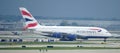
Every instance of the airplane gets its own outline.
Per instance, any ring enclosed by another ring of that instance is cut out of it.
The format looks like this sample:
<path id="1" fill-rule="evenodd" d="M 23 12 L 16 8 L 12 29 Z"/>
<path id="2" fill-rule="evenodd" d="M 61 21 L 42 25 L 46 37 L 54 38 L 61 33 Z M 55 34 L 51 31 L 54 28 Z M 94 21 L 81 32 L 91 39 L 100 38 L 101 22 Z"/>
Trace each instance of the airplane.
<path id="1" fill-rule="evenodd" d="M 22 15 L 25 21 L 25 25 L 24 29 L 33 30 L 38 33 L 42 33 L 49 34 L 49 36 L 55 37 L 58 38 L 72 40 L 76 40 L 78 38 L 84 39 L 93 38 L 104 38 L 104 40 L 105 42 L 107 38 L 112 37 L 111 33 L 109 33 L 106 29 L 98 27 L 87 27 L 73 26 L 47 26 L 39 24 L 38 22 L 26 8 L 22 7 L 19 8 Z"/>

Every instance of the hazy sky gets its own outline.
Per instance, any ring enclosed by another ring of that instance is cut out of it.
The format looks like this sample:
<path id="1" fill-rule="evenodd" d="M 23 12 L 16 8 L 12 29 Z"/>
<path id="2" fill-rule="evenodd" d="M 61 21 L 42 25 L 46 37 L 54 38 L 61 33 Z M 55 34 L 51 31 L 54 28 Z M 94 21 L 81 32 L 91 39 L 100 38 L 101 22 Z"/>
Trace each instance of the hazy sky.
<path id="1" fill-rule="evenodd" d="M 117 18 L 120 17 L 120 0 L 0 0 L 0 15 L 21 15 L 18 8 L 20 7 L 24 7 L 28 9 L 33 15 L 34 16 L 38 16 L 53 17 L 91 17 L 102 18 L 117 17 Z"/>

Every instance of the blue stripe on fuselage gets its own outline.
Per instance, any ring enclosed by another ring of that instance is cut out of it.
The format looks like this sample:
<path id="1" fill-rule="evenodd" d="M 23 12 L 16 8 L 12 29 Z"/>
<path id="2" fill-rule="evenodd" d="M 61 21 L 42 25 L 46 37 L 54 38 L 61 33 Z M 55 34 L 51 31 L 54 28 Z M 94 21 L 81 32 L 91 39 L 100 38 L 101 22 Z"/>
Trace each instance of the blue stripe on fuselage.
<path id="1" fill-rule="evenodd" d="M 109 36 L 82 36 L 81 38 L 83 39 L 92 38 L 109 38 Z"/>
<path id="2" fill-rule="evenodd" d="M 109 38 L 106 36 L 86 36 L 86 38 Z"/>

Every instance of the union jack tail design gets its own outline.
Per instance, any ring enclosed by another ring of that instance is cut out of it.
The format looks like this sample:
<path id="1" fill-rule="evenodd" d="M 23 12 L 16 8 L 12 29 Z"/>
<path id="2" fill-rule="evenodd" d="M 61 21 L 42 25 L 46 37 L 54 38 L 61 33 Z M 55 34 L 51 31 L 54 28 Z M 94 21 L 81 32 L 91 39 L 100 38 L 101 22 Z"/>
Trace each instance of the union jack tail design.
<path id="1" fill-rule="evenodd" d="M 25 21 L 25 25 L 24 29 L 34 29 L 39 27 L 40 26 L 38 22 L 37 21 L 27 9 L 23 7 L 21 7 L 19 8 L 22 15 Z"/>

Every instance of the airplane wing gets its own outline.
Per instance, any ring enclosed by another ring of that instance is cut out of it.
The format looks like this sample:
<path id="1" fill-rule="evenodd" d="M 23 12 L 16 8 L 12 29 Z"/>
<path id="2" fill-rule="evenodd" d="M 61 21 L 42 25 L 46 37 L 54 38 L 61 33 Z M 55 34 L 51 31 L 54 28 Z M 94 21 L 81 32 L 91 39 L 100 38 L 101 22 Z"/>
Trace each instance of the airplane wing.
<path id="1" fill-rule="evenodd" d="M 52 37 L 57 36 L 55 37 L 60 36 L 58 38 L 71 36 L 71 37 L 75 36 L 74 37 L 76 36 L 76 38 L 80 38 L 79 39 L 85 36 L 83 35 L 76 34 L 74 33 L 62 32 L 58 31 L 60 32 L 49 32 L 43 31 L 45 32 L 41 31 L 43 32 L 39 31 L 35 31 L 33 32 L 44 36 Z"/>

